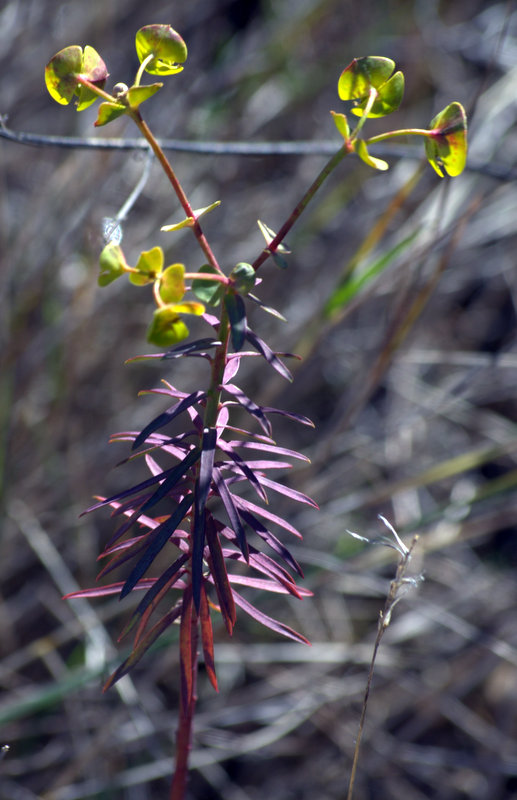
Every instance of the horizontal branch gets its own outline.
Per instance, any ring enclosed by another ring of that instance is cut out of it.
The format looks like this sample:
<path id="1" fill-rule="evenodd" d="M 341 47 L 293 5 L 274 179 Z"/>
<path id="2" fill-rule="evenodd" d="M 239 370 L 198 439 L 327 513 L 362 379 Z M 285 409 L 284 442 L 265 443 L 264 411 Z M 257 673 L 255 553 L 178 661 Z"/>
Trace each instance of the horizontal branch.
<path id="1" fill-rule="evenodd" d="M 158 139 L 161 148 L 165 150 L 203 155 L 237 156 L 292 156 L 315 155 L 329 156 L 335 153 L 343 140 L 256 142 L 207 142 L 170 139 Z M 150 150 L 148 143 L 142 138 L 115 138 L 63 136 L 47 135 L 13 131 L 5 126 L 5 118 L 0 117 L 0 137 L 19 144 L 35 146 L 48 146 L 77 149 L 120 150 Z M 503 181 L 517 179 L 517 169 L 503 164 L 468 161 L 466 170 L 478 172 Z M 374 154 L 384 157 L 403 158 L 418 160 L 424 156 L 421 146 L 390 145 L 372 145 L 371 149 Z"/>

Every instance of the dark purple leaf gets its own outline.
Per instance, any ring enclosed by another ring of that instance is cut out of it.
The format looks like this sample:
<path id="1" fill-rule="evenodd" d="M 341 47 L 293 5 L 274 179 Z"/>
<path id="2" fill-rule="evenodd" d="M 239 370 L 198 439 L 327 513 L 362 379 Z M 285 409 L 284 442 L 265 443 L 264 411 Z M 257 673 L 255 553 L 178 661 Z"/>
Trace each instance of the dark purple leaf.
<path id="1" fill-rule="evenodd" d="M 236 603 L 248 614 L 264 626 L 286 637 L 302 643 L 310 645 L 310 643 L 305 637 L 286 625 L 270 617 L 262 612 L 246 600 L 233 589 L 233 595 Z"/>
<path id="2" fill-rule="evenodd" d="M 139 580 L 144 574 L 184 518 L 191 506 L 193 501 L 193 496 L 189 493 L 178 506 L 171 516 L 150 534 L 149 544 L 146 550 L 146 554 L 137 563 L 125 583 L 120 595 L 120 600 L 129 594 Z"/>
<path id="3" fill-rule="evenodd" d="M 236 621 L 236 613 L 231 588 L 229 582 L 222 550 L 214 521 L 211 515 L 208 515 L 206 522 L 206 537 L 209 549 L 211 560 L 211 575 L 213 579 L 218 598 L 221 611 L 228 633 L 232 635 L 234 626 Z"/>
<path id="4" fill-rule="evenodd" d="M 205 544 L 205 507 L 211 486 L 215 451 L 217 436 L 217 430 L 213 428 L 206 428 L 203 433 L 199 473 L 195 489 L 192 555 L 192 576 L 193 598 L 196 609 L 199 615 L 200 604 L 204 548 Z"/>
<path id="5" fill-rule="evenodd" d="M 183 593 L 180 626 L 180 671 L 181 679 L 180 683 L 181 687 L 180 713 L 184 716 L 189 715 L 189 709 L 193 696 L 193 690 L 194 690 L 192 670 L 193 657 L 196 658 L 193 652 L 192 629 L 192 598 L 191 585 L 189 585 Z"/>
<path id="6" fill-rule="evenodd" d="M 176 606 L 159 620 L 151 629 L 129 656 L 117 669 L 111 676 L 105 685 L 103 691 L 105 691 L 116 683 L 121 677 L 129 672 L 132 668 L 141 658 L 158 637 L 180 616 L 181 610 L 181 601 Z"/>
<path id="7" fill-rule="evenodd" d="M 237 539 L 237 544 L 247 562 L 249 555 L 248 546 L 244 529 L 241 522 L 238 511 L 234 503 L 234 497 L 229 491 L 226 482 L 218 469 L 214 467 L 213 474 L 218 493 L 222 501 L 229 518 L 232 528 L 236 535 Z"/>
<path id="8" fill-rule="evenodd" d="M 227 453 L 235 464 L 237 465 L 240 471 L 244 474 L 259 496 L 265 503 L 268 503 L 268 498 L 258 479 L 254 473 L 252 468 L 236 453 L 232 449 L 227 447 L 222 438 L 219 442 L 219 446 L 222 451 Z"/>
<path id="9" fill-rule="evenodd" d="M 239 509 L 239 513 L 242 519 L 254 530 L 256 534 L 266 542 L 275 552 L 279 554 L 286 563 L 303 578 L 303 573 L 300 566 L 285 546 L 280 541 L 277 537 L 273 534 L 250 512 L 243 509 Z"/>
<path id="10" fill-rule="evenodd" d="M 164 359 L 171 359 L 186 355 L 197 354 L 201 351 L 215 347 L 220 346 L 221 342 L 215 339 L 209 338 L 201 339 L 174 347 L 161 356 Z"/>
<path id="11" fill-rule="evenodd" d="M 246 333 L 246 338 L 250 343 L 281 376 L 292 382 L 293 378 L 291 373 L 288 369 L 267 344 L 262 340 L 248 327 Z"/>
<path id="12" fill-rule="evenodd" d="M 240 388 L 233 384 L 229 383 L 221 387 L 230 394 L 236 401 L 246 409 L 246 411 L 257 419 L 262 428 L 270 438 L 272 434 L 272 429 L 269 421 L 264 414 L 260 406 L 259 406 L 242 392 Z"/>
<path id="13" fill-rule="evenodd" d="M 209 607 L 205 586 L 201 586 L 200 609 L 199 614 L 202 644 L 205 668 L 210 681 L 214 689 L 218 691 L 214 657 L 214 652 L 213 633 Z"/>
<path id="14" fill-rule="evenodd" d="M 302 538 L 302 534 L 288 522 L 274 513 L 240 497 L 234 496 L 234 503 L 239 510 L 245 509 L 254 513 L 274 523 L 288 531 L 300 539 Z"/>
<path id="15" fill-rule="evenodd" d="M 196 463 L 202 456 L 198 448 L 193 448 L 180 464 L 169 470 L 167 476 L 163 482 L 153 495 L 145 502 L 141 509 L 141 514 L 147 511 L 159 502 L 162 498 L 166 496 L 169 492 L 178 482 L 192 465 Z"/>
<path id="16" fill-rule="evenodd" d="M 178 574 L 181 568 L 188 559 L 188 553 L 182 553 L 175 562 L 168 567 L 160 577 L 156 580 L 154 584 L 146 593 L 133 613 L 134 618 L 141 616 L 159 593 L 167 584 L 171 583 L 172 579 Z"/>
<path id="17" fill-rule="evenodd" d="M 90 598 L 107 596 L 119 594 L 124 582 L 117 582 L 101 587 L 94 587 L 69 593 L 62 598 L 65 600 L 83 598 Z M 142 590 L 150 588 L 155 583 L 156 579 L 154 578 L 141 580 L 135 587 L 135 590 Z"/>
<path id="18" fill-rule="evenodd" d="M 236 352 L 240 351 L 245 341 L 247 327 L 245 305 L 243 299 L 239 294 L 232 292 L 228 292 L 224 298 L 224 303 L 228 316 L 230 324 L 232 343 L 233 347 Z"/>
<path id="19" fill-rule="evenodd" d="M 133 444 L 133 449 L 139 447 L 147 438 L 151 434 L 163 427 L 188 408 L 197 403 L 206 396 L 203 391 L 198 391 L 191 394 L 178 403 L 161 414 L 149 423 L 139 434 L 136 438 Z"/>

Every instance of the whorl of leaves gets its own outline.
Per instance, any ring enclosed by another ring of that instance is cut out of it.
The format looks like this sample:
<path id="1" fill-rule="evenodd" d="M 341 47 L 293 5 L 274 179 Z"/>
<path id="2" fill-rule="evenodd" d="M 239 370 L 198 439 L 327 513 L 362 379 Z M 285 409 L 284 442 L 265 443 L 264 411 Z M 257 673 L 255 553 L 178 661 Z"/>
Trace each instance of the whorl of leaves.
<path id="1" fill-rule="evenodd" d="M 300 533 L 287 521 L 268 509 L 268 492 L 277 492 L 295 501 L 318 507 L 309 497 L 267 476 L 271 470 L 292 468 L 292 459 L 309 460 L 294 450 L 279 446 L 272 437 L 271 414 L 279 414 L 306 425 L 313 425 L 306 417 L 256 404 L 233 382 L 243 358 L 259 356 L 289 381 L 292 374 L 274 351 L 248 327 L 240 296 L 228 306 L 234 352 L 227 354 L 216 427 L 204 428 L 203 419 L 208 396 L 204 391 L 181 392 L 169 383 L 148 393 L 166 396 L 173 403 L 139 431 L 126 431 L 113 435 L 112 441 L 130 441 L 133 450 L 126 461 L 144 457 L 151 477 L 109 497 L 100 499 L 84 513 L 110 506 L 113 518 L 121 521 L 100 557 L 106 561 L 99 578 L 126 564 L 131 566 L 126 580 L 74 593 L 68 597 L 94 597 L 118 593 L 120 600 L 135 590 L 144 593 L 120 638 L 135 630 L 132 652 L 108 679 L 106 689 L 127 673 L 170 625 L 180 622 L 180 660 L 187 673 L 190 654 L 190 619 L 194 612 L 198 618 L 206 671 L 213 685 L 217 689 L 213 649 L 212 612 L 219 612 L 230 635 L 236 622 L 236 606 L 273 631 L 294 640 L 307 643 L 305 637 L 259 610 L 234 588 L 239 586 L 302 597 L 312 594 L 295 583 L 292 573 L 304 576 L 298 563 L 274 531 L 279 528 L 300 538 Z M 200 356 L 212 362 L 214 350 L 221 342 L 208 338 L 181 345 L 159 355 L 164 359 Z M 244 409 L 250 417 L 251 428 L 229 424 L 234 408 Z M 171 423 L 179 417 L 188 418 L 184 431 L 177 435 L 167 432 Z M 250 530 L 269 552 L 262 552 L 247 541 Z M 252 503 L 239 489 L 246 483 L 257 501 Z M 248 351 L 239 350 L 247 341 L 253 349 Z M 249 568 L 249 573 L 243 574 L 242 564 Z"/>

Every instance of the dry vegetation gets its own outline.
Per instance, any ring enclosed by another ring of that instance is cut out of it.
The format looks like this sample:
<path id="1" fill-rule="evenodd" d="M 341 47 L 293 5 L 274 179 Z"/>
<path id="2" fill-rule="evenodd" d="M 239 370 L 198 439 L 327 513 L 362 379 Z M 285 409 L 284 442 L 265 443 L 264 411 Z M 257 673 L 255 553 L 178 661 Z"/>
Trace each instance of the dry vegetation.
<path id="1" fill-rule="evenodd" d="M 344 798 L 378 614 L 396 565 L 392 550 L 361 547 L 345 533 L 347 528 L 372 537 L 382 532 L 378 512 L 390 519 L 406 541 L 421 534 L 412 567 L 426 577 L 397 607 L 379 653 L 356 788 L 357 799 L 507 800 L 517 797 L 516 375 L 516 127 L 517 14 L 513 2 L 386 0 L 297 0 L 167 2 L 131 0 L 5 0 L 0 11 L 0 111 L 16 131 L 93 136 L 92 116 L 57 107 L 46 94 L 41 73 L 50 56 L 64 45 L 90 43 L 103 54 L 116 81 L 134 74 L 133 34 L 143 23 L 168 21 L 184 35 L 190 50 L 187 70 L 168 84 L 166 102 L 144 107 L 155 130 L 165 137 L 207 140 L 329 139 L 336 135 L 327 110 L 338 108 L 336 77 L 354 55 L 389 55 L 406 74 L 407 92 L 401 111 L 373 127 L 423 125 L 450 100 L 462 101 L 471 117 L 471 170 L 452 182 L 440 181 L 428 167 L 359 270 L 414 232 L 414 242 L 337 318 L 323 325 L 320 310 L 367 233 L 418 166 L 393 157 L 390 173 L 377 175 L 356 160 L 342 166 L 289 239 L 293 252 L 289 274 L 267 265 L 260 294 L 289 317 L 288 325 L 255 316 L 254 325 L 273 346 L 306 354 L 293 386 L 286 390 L 266 370 L 249 374 L 250 395 L 312 416 L 316 433 L 277 427 L 278 439 L 311 455 L 313 465 L 292 475 L 293 485 L 315 497 L 323 509 L 293 518 L 306 539 L 294 549 L 316 598 L 274 609 L 313 641 L 312 649 L 277 640 L 240 619 L 233 642 L 218 630 L 219 696 L 202 679 L 193 757 L 191 800 L 331 800 Z M 144 800 L 166 796 L 177 704 L 177 656 L 174 644 L 161 649 L 106 695 L 100 693 L 102 678 L 124 650 L 113 645 L 131 602 L 61 602 L 63 593 L 94 582 L 97 554 L 111 526 L 102 516 L 77 519 L 93 494 L 117 488 L 124 475 L 110 469 L 125 453 L 106 444 L 110 432 L 145 423 L 153 412 L 150 399 L 136 399 L 137 390 L 157 384 L 161 366 L 123 366 L 124 359 L 143 350 L 149 298 L 127 286 L 95 287 L 102 218 L 120 208 L 144 169 L 143 155 L 28 147 L 0 140 L 0 413 L 2 486 L 0 645 L 0 740 L 11 748 L 0 764 L 1 800 Z M 207 232 L 221 261 L 253 260 L 261 245 L 255 219 L 277 226 L 323 163 L 323 157 L 216 158 L 178 154 L 173 162 L 197 206 L 221 198 L 224 209 L 207 217 Z M 128 222 L 124 243 L 129 254 L 160 242 L 175 259 L 191 263 L 195 248 L 188 236 L 173 239 L 156 231 L 178 217 L 164 180 L 155 168 Z M 134 131 L 117 122 L 102 135 L 135 136 Z M 197 376 L 185 373 L 174 380 L 190 386 Z"/>

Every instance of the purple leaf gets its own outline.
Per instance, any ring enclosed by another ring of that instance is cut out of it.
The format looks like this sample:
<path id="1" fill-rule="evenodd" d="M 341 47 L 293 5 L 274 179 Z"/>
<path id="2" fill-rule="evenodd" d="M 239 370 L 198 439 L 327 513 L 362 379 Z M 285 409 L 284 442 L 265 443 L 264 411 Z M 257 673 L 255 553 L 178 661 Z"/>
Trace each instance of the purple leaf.
<path id="1" fill-rule="evenodd" d="M 127 674 L 130 670 L 141 658 L 158 637 L 180 616 L 181 610 L 181 602 L 178 602 L 175 607 L 160 619 L 151 629 L 129 656 L 117 669 L 111 676 L 104 687 L 104 692 L 116 683 L 123 675 Z"/>
<path id="2" fill-rule="evenodd" d="M 264 414 L 260 406 L 259 406 L 242 392 L 240 388 L 233 384 L 229 383 L 221 387 L 237 400 L 237 402 L 245 408 L 247 412 L 256 418 L 264 431 L 270 438 L 272 434 L 271 424 Z"/>
<path id="3" fill-rule="evenodd" d="M 177 358 L 181 356 L 187 356 L 193 354 L 199 354 L 199 351 L 203 351 L 210 348 L 216 347 L 221 345 L 221 342 L 215 339 L 209 338 L 205 338 L 174 347 L 167 351 L 162 357 L 164 359 L 170 359 Z"/>
<path id="4" fill-rule="evenodd" d="M 286 625 L 270 617 L 262 612 L 246 600 L 234 590 L 233 595 L 235 602 L 248 614 L 264 626 L 286 637 L 302 643 L 310 645 L 310 643 L 305 637 Z"/>
<path id="5" fill-rule="evenodd" d="M 279 554 L 286 563 L 303 578 L 303 573 L 300 566 L 285 546 L 281 543 L 279 539 L 270 532 L 254 515 L 240 508 L 239 513 L 242 519 L 254 530 L 256 534 L 266 542 L 275 552 Z"/>
<path id="6" fill-rule="evenodd" d="M 234 502 L 239 510 L 244 509 L 252 512 L 278 525 L 294 535 L 298 538 L 302 539 L 302 534 L 287 521 L 268 510 L 240 497 L 234 496 Z"/>
<path id="7" fill-rule="evenodd" d="M 240 471 L 244 474 L 259 496 L 265 503 L 268 503 L 268 498 L 258 479 L 248 464 L 236 453 L 232 451 L 232 449 L 228 448 L 222 439 L 219 442 L 219 446 L 222 451 L 227 453 L 235 464 L 237 465 Z"/>
<path id="8" fill-rule="evenodd" d="M 226 446 L 233 448 L 241 447 L 251 449 L 261 450 L 263 451 L 286 456 L 305 461 L 310 463 L 310 459 L 304 455 L 296 451 L 275 445 L 257 442 L 251 442 L 239 440 L 233 440 L 226 442 Z"/>
<path id="9" fill-rule="evenodd" d="M 206 428 L 203 433 L 202 446 L 198 479 L 196 483 L 194 506 L 193 540 L 192 547 L 192 579 L 193 599 L 196 609 L 199 615 L 200 605 L 204 547 L 205 545 L 205 507 L 211 485 L 217 434 L 217 430 L 213 428 Z"/>
<path id="10" fill-rule="evenodd" d="M 279 409 L 267 407 L 263 407 L 262 409 L 264 413 L 268 413 L 277 414 L 293 420 L 309 427 L 314 428 L 315 426 L 313 422 L 308 418 L 300 414 Z"/>
<path id="11" fill-rule="evenodd" d="M 146 593 L 133 613 L 132 618 L 121 637 L 125 635 L 134 625 L 137 618 L 143 615 L 146 610 L 160 592 L 167 584 L 171 584 L 179 577 L 181 568 L 188 559 L 188 553 L 183 553 L 174 563 L 170 565 L 158 579 L 156 579 L 153 585 Z"/>
<path id="12" fill-rule="evenodd" d="M 228 360 L 226 364 L 222 381 L 223 385 L 231 381 L 238 371 L 240 366 L 240 357 L 236 357 Z"/>
<path id="13" fill-rule="evenodd" d="M 247 562 L 249 558 L 249 553 L 248 546 L 244 529 L 240 520 L 239 514 L 234 502 L 236 499 L 229 491 L 226 483 L 219 470 L 215 466 L 213 472 L 213 476 L 217 489 L 217 491 L 222 501 L 234 532 L 237 538 L 237 544 Z"/>
<path id="14" fill-rule="evenodd" d="M 139 434 L 136 438 L 133 444 L 133 449 L 135 449 L 145 442 L 148 436 L 169 423 L 173 419 L 191 406 L 197 403 L 206 396 L 205 392 L 198 391 L 191 394 L 178 403 L 161 414 L 149 423 Z"/>
<path id="15" fill-rule="evenodd" d="M 246 337 L 250 343 L 281 376 L 292 382 L 293 376 L 289 370 L 266 343 L 262 340 L 249 328 L 247 328 Z"/>
<path id="16" fill-rule="evenodd" d="M 183 476 L 191 466 L 192 466 L 199 460 L 201 455 L 199 449 L 194 448 L 177 466 L 167 471 L 168 475 L 160 486 L 149 499 L 144 504 L 141 509 L 141 514 L 147 511 L 159 502 L 162 498 L 166 496 L 169 492 Z"/>
<path id="17" fill-rule="evenodd" d="M 126 581 L 120 595 L 120 600 L 129 594 L 139 580 L 144 574 L 184 518 L 191 506 L 193 501 L 193 496 L 189 493 L 178 506 L 171 516 L 150 534 L 151 538 L 144 557 L 139 560 Z"/>
<path id="18" fill-rule="evenodd" d="M 259 479 L 262 484 L 273 490 L 298 502 L 304 503 L 311 506 L 316 509 L 320 507 L 309 497 L 303 493 L 293 489 L 285 485 L 267 478 L 264 476 L 260 476 Z"/>
<path id="19" fill-rule="evenodd" d="M 222 615 L 229 635 L 232 635 L 234 626 L 236 621 L 236 612 L 231 589 L 225 564 L 222 550 L 213 518 L 209 515 L 206 522 L 206 537 L 209 549 L 211 561 L 211 574 L 217 594 Z"/>

